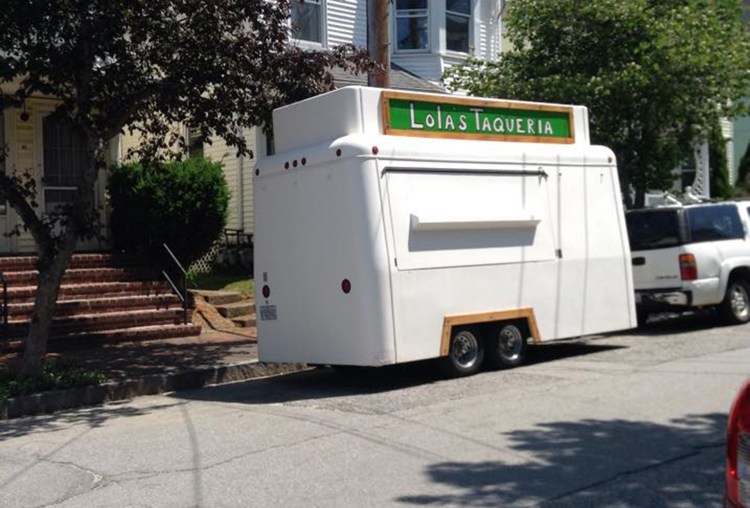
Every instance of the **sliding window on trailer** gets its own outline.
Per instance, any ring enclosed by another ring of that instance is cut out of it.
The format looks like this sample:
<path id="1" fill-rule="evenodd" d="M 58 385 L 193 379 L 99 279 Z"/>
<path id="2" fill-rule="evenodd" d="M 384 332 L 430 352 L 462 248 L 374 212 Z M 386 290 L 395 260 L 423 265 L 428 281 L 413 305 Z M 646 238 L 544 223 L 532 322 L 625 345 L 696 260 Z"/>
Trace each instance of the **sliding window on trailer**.
<path id="1" fill-rule="evenodd" d="M 448 267 L 543 261 L 555 259 L 552 210 L 555 210 L 555 190 L 544 170 L 527 171 L 510 168 L 499 169 L 388 167 L 383 172 L 391 219 L 393 239 L 399 270 L 415 270 Z"/>

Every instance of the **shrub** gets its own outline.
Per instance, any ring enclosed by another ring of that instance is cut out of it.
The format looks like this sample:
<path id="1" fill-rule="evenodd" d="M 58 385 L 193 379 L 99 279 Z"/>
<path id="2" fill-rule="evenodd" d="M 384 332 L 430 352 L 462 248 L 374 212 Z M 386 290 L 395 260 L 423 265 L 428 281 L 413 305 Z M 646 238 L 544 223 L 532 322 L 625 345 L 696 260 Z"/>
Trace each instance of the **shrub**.
<path id="1" fill-rule="evenodd" d="M 226 224 L 229 196 L 229 192 L 220 165 L 203 158 L 194 158 L 189 160 L 152 163 L 136 163 L 114 166 L 109 177 L 108 188 L 111 210 L 110 226 L 115 249 L 130 255 L 152 259 L 161 259 L 163 255 L 162 244 L 166 243 L 186 268 L 205 253 L 218 238 Z"/>
<path id="2" fill-rule="evenodd" d="M 98 385 L 107 380 L 103 373 L 97 370 L 63 360 L 54 358 L 44 360 L 41 375 L 36 378 L 28 378 L 20 377 L 18 373 L 6 365 L 0 365 L 0 402 L 17 396 L 57 389 L 64 389 L 85 386 Z"/>

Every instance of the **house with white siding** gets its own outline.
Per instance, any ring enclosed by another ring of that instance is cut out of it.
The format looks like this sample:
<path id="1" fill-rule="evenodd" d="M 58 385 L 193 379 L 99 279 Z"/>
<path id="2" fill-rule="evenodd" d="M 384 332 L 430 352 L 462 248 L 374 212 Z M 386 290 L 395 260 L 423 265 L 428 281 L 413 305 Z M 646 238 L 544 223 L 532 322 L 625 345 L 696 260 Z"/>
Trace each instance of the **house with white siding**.
<path id="1" fill-rule="evenodd" d="M 395 0 L 391 5 L 390 22 L 392 71 L 391 84 L 393 88 L 442 92 L 441 74 L 445 69 L 469 57 L 495 58 L 500 50 L 499 23 L 501 0 Z M 75 168 L 83 154 L 72 126 L 50 117 L 56 103 L 53 98 L 38 97 L 27 99 L 22 107 L 7 109 L 0 113 L 0 146 L 6 147 L 7 153 L 4 162 L 0 159 L 0 170 L 28 171 L 37 183 L 39 207 L 43 210 L 50 210 L 71 196 Z M 292 0 L 291 15 L 293 39 L 290 43 L 309 48 L 326 49 L 345 43 L 367 48 L 367 0 Z M 231 195 L 227 227 L 253 234 L 252 178 L 256 163 L 254 156 L 237 156 L 234 148 L 227 146 L 221 138 L 216 138 L 199 148 L 206 157 L 222 163 Z M 0 253 L 35 251 L 31 235 L 21 230 L 21 235 L 8 237 L 3 234 L 14 229 L 19 223 L 19 218 L 10 207 L 0 204 Z M 110 143 L 112 162 L 125 160 L 128 152 L 138 141 L 135 136 L 121 135 Z M 244 134 L 254 155 L 267 151 L 266 139 L 259 128 L 247 128 Z M 337 86 L 366 83 L 366 76 L 357 76 L 333 70 Z M 105 174 L 97 182 L 96 203 L 105 222 Z M 79 250 L 101 250 L 107 247 L 105 242 L 93 240 L 79 243 Z M 191 132 L 182 126 L 184 136 L 189 140 Z M 12 89 L 13 83 L 3 83 L 3 88 Z"/>
<path id="2" fill-rule="evenodd" d="M 437 92 L 443 90 L 441 76 L 445 69 L 463 61 L 470 56 L 491 59 L 499 54 L 501 44 L 499 22 L 502 0 L 397 0 L 391 3 L 390 23 L 391 45 L 391 86 L 394 88 Z M 292 43 L 304 48 L 324 49 L 345 43 L 367 48 L 367 0 L 293 0 L 291 5 Z M 218 139 L 203 147 L 204 155 L 214 160 L 222 161 L 231 195 L 228 228 L 241 229 L 250 235 L 253 230 L 252 177 L 255 167 L 255 158 L 236 157 L 233 149 Z M 254 154 L 265 153 L 267 146 L 266 138 L 258 127 L 246 131 L 246 139 Z M 357 76 L 334 70 L 336 86 L 367 83 L 366 75 Z"/>
<path id="3" fill-rule="evenodd" d="M 40 95 L 26 99 L 21 107 L 11 107 L 0 111 L 0 149 L 5 149 L 5 157 L 0 157 L 0 171 L 28 176 L 36 182 L 36 201 L 41 210 L 49 212 L 61 204 L 71 200 L 75 192 L 75 182 L 80 166 L 85 163 L 86 152 L 83 137 L 67 119 L 51 115 L 59 102 L 53 98 Z M 31 233 L 19 227 L 22 223 L 16 212 L 5 202 L 0 207 L 0 254 L 11 253 L 28 253 L 37 251 Z M 101 174 L 96 183 L 95 205 L 100 212 L 99 222 L 105 222 L 104 203 L 105 177 Z M 106 246 L 98 239 L 79 242 L 78 250 L 101 250 Z M 13 93 L 18 86 L 17 82 L 0 83 L 0 90 L 8 94 Z M 112 143 L 109 150 L 113 162 L 116 156 L 116 143 Z M 10 235 L 6 234 L 17 229 L 19 234 Z"/>
<path id="4" fill-rule="evenodd" d="M 391 19 L 392 61 L 411 72 L 434 83 L 441 83 L 442 73 L 448 68 L 464 61 L 469 56 L 491 60 L 497 58 L 501 49 L 500 19 L 503 0 L 396 0 L 392 5 Z"/>
<path id="5" fill-rule="evenodd" d="M 494 59 L 499 55 L 501 43 L 500 22 L 503 0 L 397 0 L 390 5 L 391 60 L 400 67 L 439 86 L 443 71 L 451 66 L 464 61 L 469 56 L 486 59 Z M 292 22 L 297 43 L 303 46 L 325 48 L 345 43 L 351 43 L 363 47 L 367 47 L 367 2 L 363 0 L 292 0 Z"/>

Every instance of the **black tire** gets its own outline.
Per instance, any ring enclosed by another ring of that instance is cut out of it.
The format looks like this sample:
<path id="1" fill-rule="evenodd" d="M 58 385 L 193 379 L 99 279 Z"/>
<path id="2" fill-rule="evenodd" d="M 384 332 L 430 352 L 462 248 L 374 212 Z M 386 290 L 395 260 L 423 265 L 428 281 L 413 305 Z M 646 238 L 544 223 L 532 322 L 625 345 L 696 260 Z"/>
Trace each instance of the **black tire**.
<path id="1" fill-rule="evenodd" d="M 750 321 L 750 286 L 746 280 L 741 278 L 734 278 L 729 280 L 725 294 L 724 301 L 720 304 L 719 311 L 721 321 L 727 324 L 743 324 Z"/>
<path id="2" fill-rule="evenodd" d="M 650 316 L 650 312 L 640 307 L 636 307 L 637 326 L 640 327 L 644 326 L 647 322 Z"/>
<path id="3" fill-rule="evenodd" d="M 517 367 L 522 364 L 525 358 L 527 347 L 527 334 L 524 326 L 517 323 L 501 323 L 491 328 L 486 355 L 486 361 L 488 366 L 493 369 L 504 369 Z"/>
<path id="4" fill-rule="evenodd" d="M 484 338 L 480 336 L 477 329 L 472 327 L 470 328 L 465 327 L 454 329 L 451 337 L 449 355 L 441 359 L 443 371 L 450 377 L 463 377 L 472 375 L 478 372 L 482 365 L 485 353 Z"/>

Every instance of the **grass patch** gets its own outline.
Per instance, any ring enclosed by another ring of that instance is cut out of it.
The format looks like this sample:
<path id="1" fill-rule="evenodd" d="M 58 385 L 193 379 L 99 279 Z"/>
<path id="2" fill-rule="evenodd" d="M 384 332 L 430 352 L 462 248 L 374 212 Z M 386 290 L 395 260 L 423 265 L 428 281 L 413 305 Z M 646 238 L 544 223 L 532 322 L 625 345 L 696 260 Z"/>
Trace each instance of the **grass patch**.
<path id="1" fill-rule="evenodd" d="M 252 298 L 254 293 L 254 281 L 249 273 L 243 272 L 232 273 L 222 272 L 223 273 L 190 274 L 188 284 L 191 289 L 236 291 L 240 293 L 246 298 Z"/>
<path id="2" fill-rule="evenodd" d="M 0 365 L 0 401 L 22 395 L 60 389 L 97 385 L 106 381 L 104 374 L 98 371 L 60 359 L 54 358 L 45 360 L 41 376 L 37 378 L 25 378 L 19 377 L 18 373 L 6 365 Z"/>

